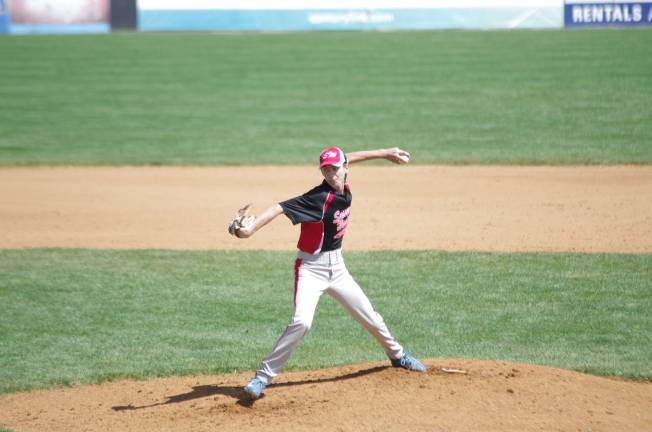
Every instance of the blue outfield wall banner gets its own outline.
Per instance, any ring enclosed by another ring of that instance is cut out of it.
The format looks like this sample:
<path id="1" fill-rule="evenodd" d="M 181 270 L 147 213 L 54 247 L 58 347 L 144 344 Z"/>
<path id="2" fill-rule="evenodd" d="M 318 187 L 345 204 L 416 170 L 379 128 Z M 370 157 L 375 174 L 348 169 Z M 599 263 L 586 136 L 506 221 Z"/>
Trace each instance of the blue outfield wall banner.
<path id="1" fill-rule="evenodd" d="M 394 30 L 463 28 L 486 29 L 509 28 L 559 28 L 563 26 L 563 0 L 313 0 L 309 2 L 302 0 L 188 0 L 181 2 L 174 0 L 138 0 L 138 29 L 145 31 L 185 30 L 208 31 L 212 30 L 227 31 L 291 31 L 314 30 Z"/>
<path id="2" fill-rule="evenodd" d="M 139 10 L 138 15 L 138 29 L 144 31 L 187 30 L 202 31 L 217 30 L 230 31 L 234 30 L 247 31 L 265 30 L 270 31 L 332 30 L 395 30 L 464 28 L 487 29 L 510 28 L 562 28 L 561 8 L 539 9 L 501 8 L 499 9 L 400 9 L 362 10 L 347 9 L 335 10 Z"/>
<path id="3" fill-rule="evenodd" d="M 566 0 L 564 7 L 564 25 L 567 27 L 619 27 L 642 26 L 652 26 L 652 2 L 637 2 L 631 1 L 623 2 L 603 1 L 577 1 Z"/>
<path id="4" fill-rule="evenodd" d="M 269 10 L 206 10 L 202 11 L 186 10 L 138 11 L 138 29 L 143 31 L 188 30 L 200 31 L 213 30 L 235 30 L 248 31 L 265 30 L 269 31 L 324 30 L 391 30 L 463 28 L 541 28 L 562 27 L 561 11 L 553 10 L 526 11 L 519 9 L 469 10 L 443 9 L 419 10 L 401 9 L 379 10 L 293 10 L 289 11 Z"/>
<path id="5" fill-rule="evenodd" d="M 109 33 L 111 29 L 108 23 L 73 24 L 15 24 L 15 23 L 10 26 L 9 33 L 17 35 L 40 34 L 82 34 L 105 33 Z"/>
<path id="6" fill-rule="evenodd" d="M 0 0 L 0 34 L 9 33 L 9 18 L 8 5 L 7 0 Z"/>

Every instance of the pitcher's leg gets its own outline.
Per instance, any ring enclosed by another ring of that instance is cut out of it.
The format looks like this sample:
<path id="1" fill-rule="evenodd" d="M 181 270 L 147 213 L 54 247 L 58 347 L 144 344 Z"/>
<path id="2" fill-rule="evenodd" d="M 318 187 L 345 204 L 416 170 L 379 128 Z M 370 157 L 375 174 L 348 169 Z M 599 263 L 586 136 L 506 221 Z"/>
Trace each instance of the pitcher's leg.
<path id="1" fill-rule="evenodd" d="M 289 358 L 304 335 L 309 331 L 319 299 L 326 285 L 318 270 L 303 267 L 299 261 L 295 267 L 295 302 L 293 315 L 291 321 L 274 345 L 270 354 L 261 362 L 261 366 L 255 375 L 265 383 L 270 383 L 272 379 L 276 377 Z"/>
<path id="2" fill-rule="evenodd" d="M 350 313 L 352 317 L 366 329 L 379 343 L 383 348 L 385 352 L 390 359 L 398 359 L 402 357 L 404 352 L 403 348 L 391 334 L 384 321 L 381 315 L 375 311 L 366 295 L 344 267 L 328 291 L 328 293 L 334 298 Z"/>

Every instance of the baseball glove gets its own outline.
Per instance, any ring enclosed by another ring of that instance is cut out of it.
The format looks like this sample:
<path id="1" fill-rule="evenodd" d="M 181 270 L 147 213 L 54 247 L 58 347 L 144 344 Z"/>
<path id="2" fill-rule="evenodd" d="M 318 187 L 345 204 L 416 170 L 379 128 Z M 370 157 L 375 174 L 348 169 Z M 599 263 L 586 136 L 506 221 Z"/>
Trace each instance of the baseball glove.
<path id="1" fill-rule="evenodd" d="M 243 228 L 250 226 L 255 220 L 255 216 L 251 215 L 248 215 L 249 208 L 252 206 L 249 204 L 244 207 L 238 210 L 238 211 L 228 226 L 228 231 L 232 236 L 238 237 L 238 231 Z"/>

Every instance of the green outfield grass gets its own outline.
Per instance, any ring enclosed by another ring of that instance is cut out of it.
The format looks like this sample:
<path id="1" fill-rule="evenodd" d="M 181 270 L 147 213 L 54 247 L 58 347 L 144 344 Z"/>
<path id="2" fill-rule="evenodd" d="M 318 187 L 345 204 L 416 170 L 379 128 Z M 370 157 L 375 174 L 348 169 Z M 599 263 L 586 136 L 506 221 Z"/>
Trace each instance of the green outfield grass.
<path id="1" fill-rule="evenodd" d="M 112 379 L 254 370 L 287 323 L 292 309 L 292 252 L 206 252 L 50 250 L 4 250 L 0 252 L 0 304 L 0 393 L 77 383 L 99 382 Z M 549 365 L 598 374 L 652 379 L 652 255 L 518 254 L 419 252 L 347 253 L 347 265 L 399 340 L 419 357 L 463 357 L 504 360 Z M 385 359 L 381 348 L 328 296 L 322 298 L 311 333 L 303 340 L 287 369 L 315 368 Z"/>
<path id="2" fill-rule="evenodd" d="M 414 152 L 413 163 L 603 164 L 652 163 L 652 130 L 650 123 L 652 84 L 652 31 L 645 29 L 619 30 L 574 30 L 525 31 L 343 32 L 276 34 L 133 34 L 0 37 L 0 165 L 49 164 L 298 164 L 311 163 L 317 150 L 333 144 L 352 150 L 400 145 Z"/>

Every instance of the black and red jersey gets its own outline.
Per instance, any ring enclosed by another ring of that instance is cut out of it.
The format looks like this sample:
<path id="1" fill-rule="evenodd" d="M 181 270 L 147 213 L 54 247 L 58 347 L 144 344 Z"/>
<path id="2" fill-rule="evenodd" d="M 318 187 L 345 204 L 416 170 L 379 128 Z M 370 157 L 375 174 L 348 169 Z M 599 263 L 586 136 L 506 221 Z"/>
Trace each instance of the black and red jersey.
<path id="1" fill-rule="evenodd" d="M 301 232 L 297 248 L 302 251 L 312 254 L 334 250 L 341 248 L 342 240 L 347 227 L 352 197 L 348 184 L 346 185 L 342 193 L 336 191 L 324 180 L 321 184 L 301 196 L 279 203 L 285 214 L 294 225 L 301 223 Z"/>

